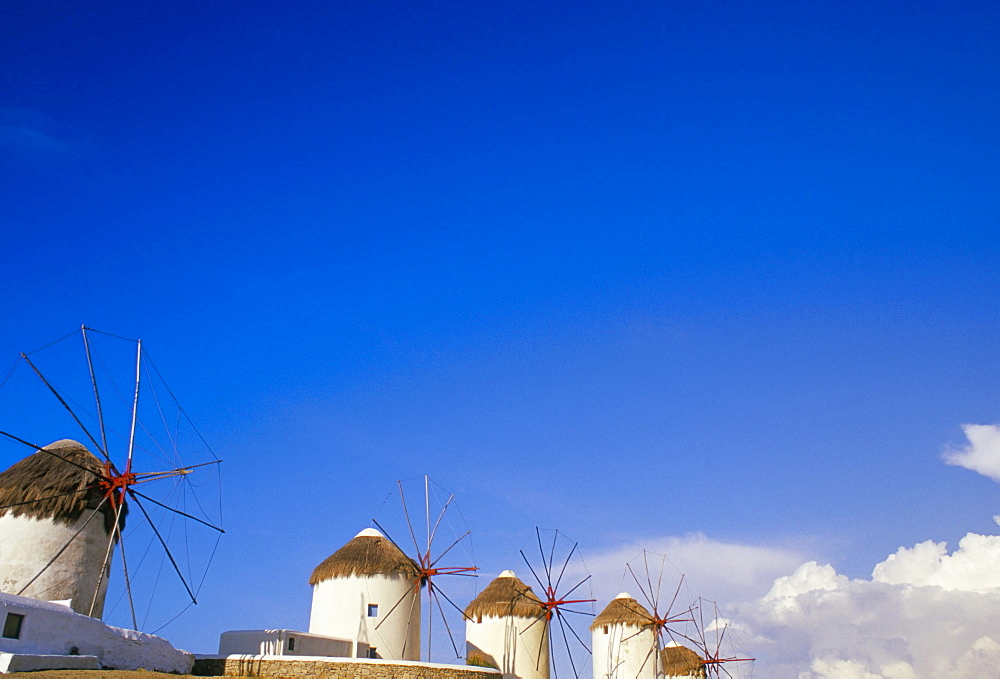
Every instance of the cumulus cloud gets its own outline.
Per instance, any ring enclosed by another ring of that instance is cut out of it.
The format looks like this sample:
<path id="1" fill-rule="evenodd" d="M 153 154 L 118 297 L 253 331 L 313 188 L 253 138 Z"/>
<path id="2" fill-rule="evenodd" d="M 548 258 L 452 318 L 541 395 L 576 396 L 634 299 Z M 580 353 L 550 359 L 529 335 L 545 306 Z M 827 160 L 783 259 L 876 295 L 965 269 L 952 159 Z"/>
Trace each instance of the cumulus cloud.
<path id="1" fill-rule="evenodd" d="M 959 548 L 952 554 L 947 554 L 947 543 L 928 541 L 918 544 L 911 548 L 902 548 L 874 568 L 872 580 L 893 584 L 924 586 L 937 586 L 947 590 L 960 591 L 987 592 L 1000 589 L 1000 537 L 969 533 L 959 543 Z"/>
<path id="2" fill-rule="evenodd" d="M 928 679 L 940 677 L 959 679 L 988 676 L 1000 663 L 1000 537 L 968 534 L 950 554 L 945 543 L 926 542 L 900 550 L 875 566 L 871 579 L 849 579 L 830 566 L 810 561 L 774 581 L 769 591 L 754 602 L 734 605 L 729 612 L 746 643 L 759 658 L 758 670 L 774 679 Z"/>
<path id="3" fill-rule="evenodd" d="M 773 679 L 975 679 L 994 675 L 1000 665 L 1000 536 L 968 533 L 951 552 L 945 542 L 927 541 L 899 549 L 873 568 L 870 578 L 851 579 L 827 564 L 808 559 L 794 550 L 719 542 L 697 534 L 629 544 L 587 558 L 600 608 L 619 591 L 638 588 L 624 570 L 625 562 L 636 563 L 643 550 L 670 555 L 665 580 L 675 586 L 680 573 L 685 573 L 690 590 L 713 600 L 745 602 L 724 606 L 722 610 L 730 635 L 758 659 L 754 673 Z M 1000 425 L 963 425 L 969 445 L 944 452 L 944 461 L 1000 481 Z"/>
<path id="4" fill-rule="evenodd" d="M 960 466 L 988 477 L 1000 483 L 1000 426 L 994 425 L 966 424 L 961 427 L 969 443 L 965 446 L 957 449 L 947 449 L 943 455 L 944 460 L 948 465 Z"/>

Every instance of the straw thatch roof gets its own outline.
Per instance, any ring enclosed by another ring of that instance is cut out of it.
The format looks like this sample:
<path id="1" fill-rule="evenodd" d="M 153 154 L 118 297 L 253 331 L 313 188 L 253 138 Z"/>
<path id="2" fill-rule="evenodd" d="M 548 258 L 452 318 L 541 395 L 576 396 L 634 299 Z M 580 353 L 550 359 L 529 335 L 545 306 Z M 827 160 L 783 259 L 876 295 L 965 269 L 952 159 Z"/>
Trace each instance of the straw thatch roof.
<path id="1" fill-rule="evenodd" d="M 678 645 L 679 646 L 667 646 L 661 650 L 661 658 L 662 674 L 669 676 L 679 676 L 706 677 L 704 662 L 697 652 L 687 647 Z"/>
<path id="2" fill-rule="evenodd" d="M 591 630 L 614 625 L 625 625 L 637 627 L 643 627 L 652 625 L 653 617 L 645 607 L 623 592 L 612 600 L 604 610 L 598 615 L 590 626 Z"/>
<path id="3" fill-rule="evenodd" d="M 370 529 L 363 531 L 317 566 L 312 573 L 309 581 L 310 585 L 316 585 L 326 580 L 352 576 L 381 575 L 403 575 L 416 577 L 419 573 L 418 565 L 392 542 L 377 531 Z"/>
<path id="4" fill-rule="evenodd" d="M 43 450 L 49 452 L 37 451 L 0 473 L 0 517 L 9 513 L 16 517 L 22 516 L 40 519 L 49 519 L 66 524 L 73 524 L 85 513 L 99 506 L 105 492 L 94 484 L 104 472 L 103 464 L 79 442 L 63 439 L 45 446 Z M 111 534 L 114 523 L 114 509 L 106 502 L 100 511 L 104 514 L 104 526 L 106 533 Z M 122 524 L 125 511 L 123 507 Z"/>
<path id="5" fill-rule="evenodd" d="M 536 619 L 545 613 L 541 601 L 532 591 L 530 587 L 524 583 L 510 571 L 504 571 L 487 586 L 466 608 L 464 612 L 467 618 L 481 622 L 484 617 L 520 617 Z"/>

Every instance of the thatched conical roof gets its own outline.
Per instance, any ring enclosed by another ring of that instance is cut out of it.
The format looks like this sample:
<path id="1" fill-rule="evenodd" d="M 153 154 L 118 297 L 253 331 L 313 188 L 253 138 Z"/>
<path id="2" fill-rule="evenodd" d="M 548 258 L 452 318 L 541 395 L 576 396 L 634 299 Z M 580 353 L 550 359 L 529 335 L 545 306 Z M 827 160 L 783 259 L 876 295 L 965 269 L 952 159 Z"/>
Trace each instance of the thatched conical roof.
<path id="1" fill-rule="evenodd" d="M 524 583 L 511 571 L 507 570 L 503 572 L 488 585 L 466 608 L 464 612 L 467 618 L 481 622 L 483 617 L 522 617 L 536 619 L 544 614 L 541 600 L 534 594 L 530 587 Z"/>
<path id="2" fill-rule="evenodd" d="M 652 625 L 653 617 L 647 609 L 626 593 L 620 593 L 616 598 L 612 600 L 602 612 L 598 615 L 590 626 L 591 630 L 614 625 L 625 625 L 639 627 Z"/>
<path id="3" fill-rule="evenodd" d="M 16 517 L 23 516 L 39 519 L 47 519 L 66 524 L 73 524 L 86 512 L 99 506 L 104 496 L 104 491 L 94 483 L 105 474 L 103 465 L 85 446 L 74 440 L 64 439 L 52 443 L 16 463 L 0 474 L 0 508 L 0 517 L 9 513 Z M 110 535 L 114 524 L 114 510 L 108 502 L 100 509 L 104 516 L 105 531 Z"/>
<path id="4" fill-rule="evenodd" d="M 419 572 L 418 565 L 392 542 L 375 529 L 365 529 L 318 565 L 313 571 L 309 581 L 310 585 L 316 585 L 328 579 L 371 575 L 400 575 L 417 576 Z"/>
<path id="5" fill-rule="evenodd" d="M 662 674 L 669 676 L 680 676 L 705 677 L 704 661 L 696 651 L 684 646 L 678 645 L 676 646 L 667 646 L 661 650 L 661 658 Z"/>

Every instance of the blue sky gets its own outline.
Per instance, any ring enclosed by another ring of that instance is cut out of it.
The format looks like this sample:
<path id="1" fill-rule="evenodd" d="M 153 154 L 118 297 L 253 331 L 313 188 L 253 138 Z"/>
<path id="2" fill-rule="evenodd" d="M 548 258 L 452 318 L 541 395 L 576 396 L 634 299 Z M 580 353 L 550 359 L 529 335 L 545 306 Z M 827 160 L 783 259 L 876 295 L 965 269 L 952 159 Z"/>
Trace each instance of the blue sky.
<path id="1" fill-rule="evenodd" d="M 996 484 L 940 461 L 943 448 L 964 444 L 961 424 L 1000 421 L 997 247 L 1000 174 L 1000 12 L 993 3 L 632 3 L 322 3 L 218 5 L 36 2 L 5 7 L 0 25 L 0 210 L 5 238 L 0 260 L 0 348 L 10 357 L 86 325 L 145 341 L 178 397 L 225 462 L 227 534 L 201 603 L 169 637 L 192 650 L 210 652 L 223 629 L 307 625 L 310 569 L 367 524 L 397 479 L 428 475 L 458 496 L 485 573 L 515 566 L 536 525 L 563 529 L 597 560 L 621 547 L 699 534 L 714 542 L 787 551 L 862 578 L 898 547 L 995 531 Z"/>

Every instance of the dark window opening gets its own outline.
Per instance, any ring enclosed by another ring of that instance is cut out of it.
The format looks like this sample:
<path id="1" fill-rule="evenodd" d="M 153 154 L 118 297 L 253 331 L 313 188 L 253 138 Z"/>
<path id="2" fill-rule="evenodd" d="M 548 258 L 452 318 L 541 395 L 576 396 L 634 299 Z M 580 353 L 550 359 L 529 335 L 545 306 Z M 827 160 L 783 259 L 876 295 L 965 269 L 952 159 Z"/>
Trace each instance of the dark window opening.
<path id="1" fill-rule="evenodd" d="M 376 647 L 370 647 L 368 651 L 368 655 L 367 657 L 371 659 L 376 659 L 380 656 L 378 656 Z"/>
<path id="2" fill-rule="evenodd" d="M 16 639 L 20 638 L 22 623 L 25 616 L 21 614 L 13 613 L 7 613 L 4 624 L 2 634 L 3 638 Z"/>
<path id="3" fill-rule="evenodd" d="M 295 638 L 293 637 L 289 637 L 288 640 L 288 650 L 290 651 L 294 651 L 295 649 Z"/>
<path id="4" fill-rule="evenodd" d="M 367 610 L 368 610 L 367 617 L 377 617 L 378 613 L 378 604 L 368 604 Z"/>

